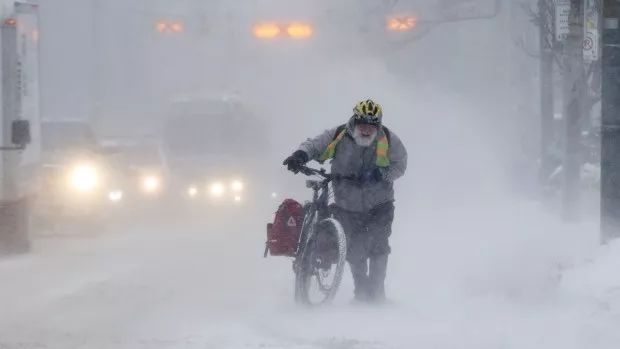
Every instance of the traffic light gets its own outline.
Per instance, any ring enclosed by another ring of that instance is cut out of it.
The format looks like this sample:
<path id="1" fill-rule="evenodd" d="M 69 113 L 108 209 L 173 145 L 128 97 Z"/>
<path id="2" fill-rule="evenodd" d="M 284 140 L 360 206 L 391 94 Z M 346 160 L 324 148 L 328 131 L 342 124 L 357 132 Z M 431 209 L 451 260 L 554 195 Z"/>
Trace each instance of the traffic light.
<path id="1" fill-rule="evenodd" d="M 178 34 L 184 32 L 185 28 L 185 27 L 184 23 L 180 21 L 164 20 L 158 20 L 155 24 L 155 30 L 159 33 L 171 33 Z"/>
<path id="2" fill-rule="evenodd" d="M 417 17 L 413 16 L 391 16 L 386 19 L 386 27 L 388 31 L 403 32 L 408 31 L 416 27 L 417 23 Z"/>
<path id="3" fill-rule="evenodd" d="M 263 39 L 273 39 L 282 36 L 287 36 L 293 39 L 305 39 L 311 37 L 315 31 L 311 24 L 300 22 L 294 22 L 285 24 L 273 22 L 264 22 L 255 25 L 253 28 L 253 34 L 256 38 Z"/>
<path id="4" fill-rule="evenodd" d="M 274 23 L 261 23 L 254 26 L 253 32 L 256 37 L 260 39 L 271 39 L 276 37 L 280 35 L 281 31 L 280 27 Z"/>
<path id="5" fill-rule="evenodd" d="M 7 26 L 9 26 L 13 27 L 17 26 L 17 20 L 14 18 L 8 18 L 4 20 L 4 24 Z"/>
<path id="6" fill-rule="evenodd" d="M 179 22 L 174 22 L 169 25 L 171 31 L 175 33 L 181 33 L 184 31 L 184 27 L 183 23 Z"/>
<path id="7" fill-rule="evenodd" d="M 292 23 L 287 26 L 286 30 L 288 35 L 292 38 L 299 39 L 303 39 L 312 36 L 313 32 L 313 28 L 309 24 L 301 23 Z"/>

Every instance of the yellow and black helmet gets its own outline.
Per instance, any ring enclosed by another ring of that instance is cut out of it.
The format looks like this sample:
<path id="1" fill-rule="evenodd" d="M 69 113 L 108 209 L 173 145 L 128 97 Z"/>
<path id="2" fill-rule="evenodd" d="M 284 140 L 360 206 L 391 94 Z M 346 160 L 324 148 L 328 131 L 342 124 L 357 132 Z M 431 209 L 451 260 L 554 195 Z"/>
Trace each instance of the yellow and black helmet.
<path id="1" fill-rule="evenodd" d="M 368 99 L 360 102 L 353 108 L 355 121 L 361 123 L 373 124 L 377 125 L 381 123 L 382 115 L 383 114 L 381 104 L 376 103 L 372 100 Z"/>

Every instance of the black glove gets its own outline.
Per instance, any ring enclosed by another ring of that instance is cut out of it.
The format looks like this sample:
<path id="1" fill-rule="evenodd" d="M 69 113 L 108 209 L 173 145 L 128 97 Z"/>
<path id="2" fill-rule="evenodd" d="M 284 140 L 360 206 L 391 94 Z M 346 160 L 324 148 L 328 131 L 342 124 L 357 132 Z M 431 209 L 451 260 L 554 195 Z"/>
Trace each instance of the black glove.
<path id="1" fill-rule="evenodd" d="M 362 183 L 370 183 L 381 182 L 386 180 L 386 176 L 387 170 L 383 168 L 378 167 L 374 169 L 367 171 L 360 176 L 360 178 Z"/>
<path id="2" fill-rule="evenodd" d="M 296 174 L 301 170 L 299 169 L 309 161 L 308 156 L 305 152 L 301 150 L 297 150 L 290 156 L 284 160 L 283 165 L 287 166 L 288 170 Z"/>

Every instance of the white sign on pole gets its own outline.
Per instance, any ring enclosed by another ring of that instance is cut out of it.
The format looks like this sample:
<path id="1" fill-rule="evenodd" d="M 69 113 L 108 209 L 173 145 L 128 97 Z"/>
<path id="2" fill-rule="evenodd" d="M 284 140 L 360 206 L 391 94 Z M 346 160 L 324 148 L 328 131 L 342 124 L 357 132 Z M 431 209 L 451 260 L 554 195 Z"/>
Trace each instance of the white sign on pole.
<path id="1" fill-rule="evenodd" d="M 593 62 L 598 60 L 600 56 L 599 38 L 599 17 L 594 0 L 586 0 L 586 4 L 584 14 L 584 28 L 583 51 L 583 59 L 588 62 Z"/>
<path id="2" fill-rule="evenodd" d="M 565 40 L 570 32 L 569 19 L 571 7 L 570 0 L 554 0 L 555 14 L 555 32 L 556 40 L 561 41 Z"/>

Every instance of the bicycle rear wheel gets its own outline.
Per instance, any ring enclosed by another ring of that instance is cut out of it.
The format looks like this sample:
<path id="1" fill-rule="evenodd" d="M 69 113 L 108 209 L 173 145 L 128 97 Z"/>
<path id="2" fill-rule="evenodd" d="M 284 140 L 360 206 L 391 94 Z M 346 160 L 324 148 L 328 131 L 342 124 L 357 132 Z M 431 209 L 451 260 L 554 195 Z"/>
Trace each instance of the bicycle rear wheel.
<path id="1" fill-rule="evenodd" d="M 346 259 L 347 249 L 346 237 L 341 224 L 335 218 L 327 218 L 317 223 L 310 231 L 296 270 L 296 300 L 301 303 L 316 306 L 326 304 L 332 301 L 336 294 L 342 279 Z"/>

